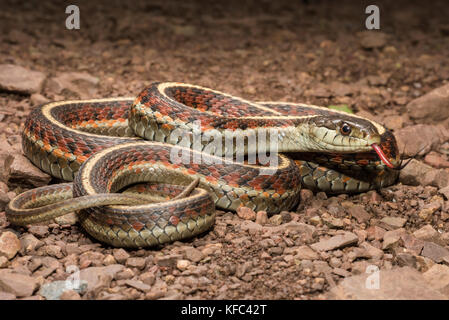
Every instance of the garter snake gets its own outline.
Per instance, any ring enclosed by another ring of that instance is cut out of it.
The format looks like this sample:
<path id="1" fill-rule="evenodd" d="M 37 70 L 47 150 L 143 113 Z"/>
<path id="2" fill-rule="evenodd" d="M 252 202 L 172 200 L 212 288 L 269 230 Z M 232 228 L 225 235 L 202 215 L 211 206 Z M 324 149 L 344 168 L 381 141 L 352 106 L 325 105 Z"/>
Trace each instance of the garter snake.
<path id="1" fill-rule="evenodd" d="M 53 176 L 74 183 L 47 186 L 33 189 L 19 195 L 9 203 L 6 213 L 10 222 L 17 225 L 25 225 L 50 219 L 78 209 L 81 224 L 88 233 L 105 243 L 121 247 L 146 247 L 191 237 L 205 231 L 214 223 L 216 207 L 232 211 L 244 206 L 272 214 L 291 209 L 298 203 L 300 187 L 332 193 L 361 192 L 393 184 L 396 180 L 399 155 L 394 135 L 378 123 L 355 115 L 312 105 L 277 102 L 252 102 L 204 87 L 173 82 L 151 84 L 135 98 L 120 98 L 51 102 L 35 108 L 27 118 L 22 137 L 24 154 L 38 167 Z M 175 198 L 195 179 L 199 184 L 188 196 Z M 133 193 L 118 193 L 135 184 Z"/>

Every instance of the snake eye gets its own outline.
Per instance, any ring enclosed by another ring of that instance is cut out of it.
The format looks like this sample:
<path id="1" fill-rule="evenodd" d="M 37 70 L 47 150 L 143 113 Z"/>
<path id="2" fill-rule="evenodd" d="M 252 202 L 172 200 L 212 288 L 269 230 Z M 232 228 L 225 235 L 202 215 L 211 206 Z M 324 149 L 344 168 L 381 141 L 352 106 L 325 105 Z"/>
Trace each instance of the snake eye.
<path id="1" fill-rule="evenodd" d="M 346 123 L 343 123 L 341 127 L 340 126 L 340 131 L 342 135 L 349 135 L 351 133 L 351 129 L 352 130 L 350 125 Z"/>

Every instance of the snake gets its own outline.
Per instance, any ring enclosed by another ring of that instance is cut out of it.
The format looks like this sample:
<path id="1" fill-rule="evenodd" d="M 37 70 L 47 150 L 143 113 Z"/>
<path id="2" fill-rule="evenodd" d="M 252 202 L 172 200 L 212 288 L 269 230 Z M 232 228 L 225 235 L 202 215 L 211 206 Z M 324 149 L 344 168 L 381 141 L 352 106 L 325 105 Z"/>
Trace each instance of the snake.
<path id="1" fill-rule="evenodd" d="M 295 208 L 299 202 L 301 188 L 333 194 L 344 193 L 358 193 L 391 185 L 397 181 L 400 158 L 394 134 L 380 124 L 369 119 L 342 111 L 308 104 L 271 101 L 254 102 L 215 90 L 195 85 L 176 82 L 154 82 L 135 97 L 127 97 L 49 102 L 34 108 L 26 119 L 22 136 L 23 153 L 35 166 L 54 177 L 68 182 L 31 189 L 18 195 L 9 202 L 6 211 L 8 220 L 14 225 L 23 226 L 50 220 L 70 212 L 77 212 L 81 226 L 92 237 L 111 246 L 133 248 L 150 247 L 190 238 L 204 233 L 214 224 L 217 209 L 235 211 L 242 207 L 248 207 L 256 212 L 265 211 L 270 215 Z"/>

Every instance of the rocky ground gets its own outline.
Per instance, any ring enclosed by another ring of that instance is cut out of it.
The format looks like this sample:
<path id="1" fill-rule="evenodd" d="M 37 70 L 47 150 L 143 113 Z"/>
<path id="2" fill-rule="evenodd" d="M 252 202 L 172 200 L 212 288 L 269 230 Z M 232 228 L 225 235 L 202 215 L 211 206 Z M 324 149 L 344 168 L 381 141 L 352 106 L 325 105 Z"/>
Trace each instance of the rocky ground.
<path id="1" fill-rule="evenodd" d="M 449 41 L 448 6 L 443 0 L 419 9 L 402 0 L 381 4 L 381 31 L 364 30 L 364 5 L 318 1 L 293 2 L 281 1 L 204 3 L 192 4 L 168 1 L 134 2 L 132 7 L 125 3 L 112 5 L 108 2 L 80 2 L 81 30 L 65 30 L 65 7 L 44 2 L 1 1 L 0 22 L 0 299 L 379 299 L 449 299 Z M 393 130 L 405 157 L 417 156 L 402 172 L 396 185 L 380 190 L 357 195 L 330 196 L 305 190 L 301 192 L 301 203 L 295 211 L 267 217 L 265 213 L 242 209 L 239 213 L 219 212 L 213 229 L 201 237 L 149 250 L 127 250 L 108 247 L 87 236 L 75 222 L 77 216 L 69 215 L 49 224 L 19 228 L 9 225 L 3 210 L 11 198 L 27 189 L 55 182 L 50 177 L 33 167 L 21 152 L 20 132 L 27 114 L 35 106 L 51 100 L 105 97 L 134 96 L 151 81 L 180 81 L 202 85 L 254 100 L 282 100 L 326 105 L 343 105 L 356 113 L 377 120 Z M 67 291 L 66 281 L 78 268 L 81 284 Z"/>

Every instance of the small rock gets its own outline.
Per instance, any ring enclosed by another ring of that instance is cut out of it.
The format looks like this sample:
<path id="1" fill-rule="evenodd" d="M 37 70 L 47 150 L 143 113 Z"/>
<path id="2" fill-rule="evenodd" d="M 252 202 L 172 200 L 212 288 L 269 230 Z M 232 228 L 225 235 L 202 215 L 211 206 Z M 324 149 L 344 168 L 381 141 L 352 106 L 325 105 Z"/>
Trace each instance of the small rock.
<path id="1" fill-rule="evenodd" d="M 48 226 L 32 225 L 28 227 L 28 232 L 30 232 L 32 234 L 41 238 L 43 238 L 49 234 L 49 228 Z"/>
<path id="2" fill-rule="evenodd" d="M 370 240 L 382 240 L 386 231 L 386 230 L 378 226 L 371 226 L 366 230 L 367 232 L 367 239 Z"/>
<path id="3" fill-rule="evenodd" d="M 401 235 L 401 239 L 403 242 L 404 246 L 408 251 L 417 255 L 421 254 L 422 249 L 424 245 L 424 241 L 423 241 L 419 239 L 414 236 L 407 233 L 405 233 Z"/>
<path id="4" fill-rule="evenodd" d="M 322 223 L 322 218 L 321 220 L 320 216 L 316 215 L 318 216 L 314 216 L 309 219 L 309 222 L 315 226 L 316 226 Z"/>
<path id="5" fill-rule="evenodd" d="M 48 80 L 46 85 L 47 89 L 53 93 L 58 94 L 68 94 L 68 95 L 83 99 L 84 98 L 88 98 L 96 94 L 97 90 L 97 86 L 99 82 L 99 79 L 85 72 L 68 72 L 66 73 L 62 73 L 55 77 Z"/>
<path id="6" fill-rule="evenodd" d="M 46 77 L 44 73 L 37 71 L 33 71 L 20 66 L 9 64 L 0 64 L 0 90 L 11 92 L 15 92 L 23 94 L 31 94 L 40 91 L 43 83 Z"/>
<path id="7" fill-rule="evenodd" d="M 118 263 L 117 262 L 114 257 L 113 255 L 109 254 L 105 256 L 103 260 L 103 264 L 106 266 L 114 264 Z"/>
<path id="8" fill-rule="evenodd" d="M 116 280 L 125 280 L 133 278 L 135 275 L 135 273 L 129 268 L 125 268 L 124 270 L 117 273 L 115 277 Z"/>
<path id="9" fill-rule="evenodd" d="M 391 249 L 398 246 L 399 245 L 401 240 L 401 236 L 406 233 L 405 229 L 402 228 L 394 230 L 385 232 L 383 239 L 383 244 L 382 249 L 385 250 Z"/>
<path id="10" fill-rule="evenodd" d="M 336 229 L 343 228 L 344 226 L 344 224 L 342 220 L 334 217 L 328 214 L 323 214 L 321 217 L 324 223 L 330 228 Z"/>
<path id="11" fill-rule="evenodd" d="M 273 216 L 269 218 L 269 222 L 273 225 L 278 226 L 282 224 L 283 220 L 281 215 L 279 214 L 275 215 L 273 215 Z"/>
<path id="12" fill-rule="evenodd" d="M 399 266 L 403 267 L 406 266 L 414 268 L 416 268 L 417 264 L 417 261 L 416 256 L 413 255 L 409 253 L 398 253 L 396 256 L 396 260 Z"/>
<path id="13" fill-rule="evenodd" d="M 379 260 L 383 257 L 384 253 L 383 251 L 373 246 L 366 242 L 364 242 L 359 245 L 363 250 L 363 256 L 374 260 Z"/>
<path id="14" fill-rule="evenodd" d="M 191 264 L 192 263 L 188 260 L 186 260 L 180 259 L 182 260 L 178 260 L 176 266 L 179 270 L 183 271 L 187 269 L 188 269 L 188 268 Z"/>
<path id="15" fill-rule="evenodd" d="M 256 213 L 256 218 L 255 222 L 261 225 L 264 225 L 268 223 L 268 219 L 267 212 L 265 211 L 260 211 Z"/>
<path id="16" fill-rule="evenodd" d="M 449 161 L 445 160 L 442 156 L 435 152 L 432 151 L 426 155 L 424 159 L 424 162 L 429 165 L 435 168 L 449 168 Z"/>
<path id="17" fill-rule="evenodd" d="M 136 257 L 134 258 L 128 258 L 126 261 L 126 266 L 129 267 L 133 267 L 142 270 L 145 268 L 146 262 L 145 258 Z"/>
<path id="18" fill-rule="evenodd" d="M 354 206 L 347 209 L 348 213 L 354 218 L 356 219 L 358 223 L 366 223 L 371 217 L 371 215 L 360 205 L 354 205 Z"/>
<path id="19" fill-rule="evenodd" d="M 430 225 L 425 225 L 425 226 L 414 232 L 413 235 L 417 238 L 426 241 L 431 241 L 433 242 L 438 239 L 439 235 L 439 233 Z"/>
<path id="20" fill-rule="evenodd" d="M 7 185 L 14 187 L 19 186 L 23 186 L 38 187 L 46 185 L 50 182 L 51 176 L 45 173 L 32 164 L 29 160 L 22 155 L 18 154 L 13 155 L 8 155 L 5 160 L 5 169 L 7 173 Z"/>
<path id="21" fill-rule="evenodd" d="M 407 219 L 402 218 L 398 217 L 386 217 L 380 220 L 380 222 L 381 226 L 386 228 L 388 230 L 392 230 L 400 228 L 402 228 L 405 224 L 407 220 Z"/>
<path id="22" fill-rule="evenodd" d="M 311 190 L 307 189 L 301 189 L 300 192 L 300 203 L 305 204 L 309 203 L 311 201 L 313 197 L 313 192 Z"/>
<path id="23" fill-rule="evenodd" d="M 177 259 L 178 260 L 182 259 L 182 256 L 179 254 L 169 254 L 171 255 L 166 255 L 156 256 L 154 260 L 154 263 L 159 266 L 164 267 L 175 267 L 177 263 Z"/>
<path id="24" fill-rule="evenodd" d="M 302 246 L 301 246 L 295 249 L 294 253 L 295 253 L 294 257 L 297 259 L 304 260 L 315 260 L 319 259 L 319 256 L 317 252 L 316 252 L 308 246 L 306 245 Z"/>
<path id="25" fill-rule="evenodd" d="M 191 247 L 185 249 L 184 254 L 185 259 L 189 260 L 195 263 L 199 262 L 200 261 L 204 258 L 204 256 L 201 251 L 195 248 Z"/>
<path id="26" fill-rule="evenodd" d="M 429 258 L 438 263 L 442 262 L 444 257 L 449 256 L 449 250 L 439 245 L 432 242 L 425 242 L 423 249 L 421 253 L 422 256 Z"/>
<path id="27" fill-rule="evenodd" d="M 44 245 L 44 242 L 40 240 L 37 239 L 33 234 L 27 233 L 20 239 L 22 248 L 25 250 L 25 253 L 29 253 L 33 251 L 38 249 Z"/>
<path id="28" fill-rule="evenodd" d="M 420 97 L 411 101 L 407 106 L 407 112 L 412 119 L 419 123 L 439 123 L 445 119 L 449 117 L 449 84 L 439 87 Z"/>
<path id="29" fill-rule="evenodd" d="M 121 264 L 125 263 L 126 261 L 130 256 L 124 249 L 120 248 L 121 249 L 114 249 L 113 252 L 113 256 L 118 263 Z"/>
<path id="30" fill-rule="evenodd" d="M 236 211 L 238 216 L 243 219 L 246 220 L 250 220 L 254 221 L 256 218 L 256 213 L 251 208 L 245 207 L 239 207 Z"/>
<path id="31" fill-rule="evenodd" d="M 38 286 L 38 282 L 33 278 L 29 276 L 21 274 L 14 273 L 7 269 L 2 269 L 4 270 L 0 270 L 0 290 L 6 292 L 11 293 L 18 297 L 28 297 L 32 295 Z"/>
<path id="32" fill-rule="evenodd" d="M 433 202 L 423 206 L 423 207 L 418 214 L 418 215 L 422 220 L 426 220 L 432 216 L 435 212 L 441 208 L 441 203 L 439 202 Z"/>
<path id="33" fill-rule="evenodd" d="M 406 157 L 413 157 L 418 154 L 422 155 L 431 150 L 437 148 L 448 139 L 448 130 L 442 125 L 433 125 L 417 124 L 419 125 L 408 126 L 398 130 L 394 133 L 398 144 L 398 149 L 401 150 L 402 155 Z M 427 171 L 433 168 L 424 164 L 417 160 L 415 160 L 414 166 L 406 171 L 410 172 L 407 176 L 416 170 L 416 167 L 424 169 Z M 404 169 L 409 167 L 413 163 L 409 163 Z M 416 177 L 415 179 L 420 179 L 420 177 Z"/>
<path id="34" fill-rule="evenodd" d="M 126 280 L 125 283 L 126 285 L 139 290 L 143 292 L 147 292 L 151 290 L 151 286 L 148 285 L 140 281 L 134 280 Z"/>
<path id="35" fill-rule="evenodd" d="M 358 236 L 353 233 L 349 232 L 343 232 L 345 233 L 334 236 L 329 239 L 320 241 L 311 245 L 311 248 L 317 251 L 327 251 L 336 249 L 351 245 L 356 244 L 358 240 Z"/>
<path id="36" fill-rule="evenodd" d="M 48 99 L 40 94 L 39 93 L 35 93 L 31 95 L 30 100 L 31 104 L 34 106 L 36 106 L 44 104 L 50 101 Z"/>
<path id="37" fill-rule="evenodd" d="M 0 236 L 0 256 L 4 256 L 10 260 L 14 257 L 21 248 L 21 243 L 17 236 L 13 233 L 9 231 L 5 231 L 7 232 L 3 232 Z"/>
<path id="38" fill-rule="evenodd" d="M 110 266 L 100 267 L 91 267 L 83 269 L 79 272 L 80 280 L 86 281 L 88 285 L 87 289 L 87 293 L 96 294 L 103 288 L 108 288 L 111 282 L 114 278 L 116 274 L 122 271 L 125 267 L 119 264 L 115 264 Z"/>
<path id="39" fill-rule="evenodd" d="M 155 274 L 151 272 L 147 272 L 142 274 L 141 274 L 139 278 L 140 278 L 142 282 L 150 286 L 151 286 L 155 283 L 156 279 Z"/>

